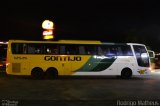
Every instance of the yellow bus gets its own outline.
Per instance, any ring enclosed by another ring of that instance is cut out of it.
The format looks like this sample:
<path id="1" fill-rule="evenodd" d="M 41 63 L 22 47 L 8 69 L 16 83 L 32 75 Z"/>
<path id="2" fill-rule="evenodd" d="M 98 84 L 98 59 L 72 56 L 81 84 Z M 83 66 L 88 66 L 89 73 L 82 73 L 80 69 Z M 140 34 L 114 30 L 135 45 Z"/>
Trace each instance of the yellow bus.
<path id="1" fill-rule="evenodd" d="M 99 41 L 76 40 L 70 40 L 48 41 L 37 41 L 15 40 L 9 40 L 8 44 L 7 57 L 7 66 L 6 71 L 8 75 L 26 75 L 31 76 L 35 78 L 43 78 L 44 76 L 50 78 L 55 78 L 62 75 L 98 75 L 102 76 L 105 75 L 109 75 L 122 76 L 122 78 L 130 78 L 134 75 L 146 75 L 150 74 L 150 69 L 149 71 L 150 63 L 149 55 L 145 45 L 141 44 L 133 43 L 107 43 Z"/>

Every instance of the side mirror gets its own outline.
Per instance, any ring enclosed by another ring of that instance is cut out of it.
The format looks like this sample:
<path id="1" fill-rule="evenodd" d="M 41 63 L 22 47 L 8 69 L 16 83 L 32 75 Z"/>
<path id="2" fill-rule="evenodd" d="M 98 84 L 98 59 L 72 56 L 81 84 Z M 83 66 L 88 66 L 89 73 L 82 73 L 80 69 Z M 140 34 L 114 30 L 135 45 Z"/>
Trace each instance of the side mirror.
<path id="1" fill-rule="evenodd" d="M 151 58 L 155 58 L 155 53 L 152 51 L 148 51 L 150 59 Z"/>

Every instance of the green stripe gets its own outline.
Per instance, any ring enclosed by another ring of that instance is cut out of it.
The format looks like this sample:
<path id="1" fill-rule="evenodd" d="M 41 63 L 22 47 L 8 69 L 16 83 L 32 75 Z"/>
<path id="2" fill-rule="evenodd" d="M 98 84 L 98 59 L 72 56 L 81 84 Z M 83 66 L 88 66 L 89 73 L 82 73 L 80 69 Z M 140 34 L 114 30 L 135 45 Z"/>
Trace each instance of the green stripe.
<path id="1" fill-rule="evenodd" d="M 96 58 L 93 56 L 86 62 L 87 63 L 80 68 L 81 69 L 76 70 L 76 72 L 97 72 L 102 71 L 106 69 L 112 65 L 112 63 L 117 59 L 115 58 L 109 58 L 105 57 L 104 59 L 100 58 Z"/>

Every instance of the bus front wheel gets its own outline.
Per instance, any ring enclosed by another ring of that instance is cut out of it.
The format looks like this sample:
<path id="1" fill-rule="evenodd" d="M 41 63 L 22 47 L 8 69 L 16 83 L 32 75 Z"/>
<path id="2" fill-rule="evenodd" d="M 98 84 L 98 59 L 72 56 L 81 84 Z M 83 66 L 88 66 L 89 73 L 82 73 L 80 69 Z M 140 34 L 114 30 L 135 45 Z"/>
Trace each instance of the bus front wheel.
<path id="1" fill-rule="evenodd" d="M 124 79 L 128 79 L 131 78 L 132 74 L 132 70 L 128 68 L 124 68 L 121 73 L 121 77 Z"/>
<path id="2" fill-rule="evenodd" d="M 44 73 L 42 69 L 38 67 L 37 67 L 33 69 L 32 69 L 31 73 L 31 77 L 35 79 L 42 79 L 44 75 Z"/>

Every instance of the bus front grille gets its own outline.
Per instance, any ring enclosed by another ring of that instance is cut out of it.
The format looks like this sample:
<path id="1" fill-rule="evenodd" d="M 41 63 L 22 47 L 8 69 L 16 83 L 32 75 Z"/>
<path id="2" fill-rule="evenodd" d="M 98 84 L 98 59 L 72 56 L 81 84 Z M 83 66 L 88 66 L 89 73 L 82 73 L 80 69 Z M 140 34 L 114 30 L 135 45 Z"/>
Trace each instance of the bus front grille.
<path id="1" fill-rule="evenodd" d="M 12 72 L 15 73 L 20 73 L 21 67 L 20 63 L 12 63 Z"/>

